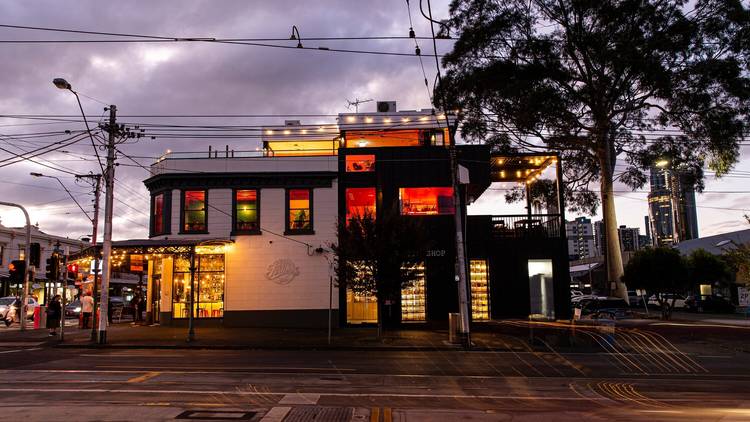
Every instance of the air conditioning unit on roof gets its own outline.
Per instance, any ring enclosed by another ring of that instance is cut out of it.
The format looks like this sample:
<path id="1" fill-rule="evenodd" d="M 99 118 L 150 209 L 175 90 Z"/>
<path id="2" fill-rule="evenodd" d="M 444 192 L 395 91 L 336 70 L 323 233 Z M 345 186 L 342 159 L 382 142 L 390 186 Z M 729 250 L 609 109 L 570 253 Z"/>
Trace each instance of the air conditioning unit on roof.
<path id="1" fill-rule="evenodd" d="M 378 101 L 377 104 L 377 112 L 382 113 L 395 113 L 397 110 L 395 101 Z"/>

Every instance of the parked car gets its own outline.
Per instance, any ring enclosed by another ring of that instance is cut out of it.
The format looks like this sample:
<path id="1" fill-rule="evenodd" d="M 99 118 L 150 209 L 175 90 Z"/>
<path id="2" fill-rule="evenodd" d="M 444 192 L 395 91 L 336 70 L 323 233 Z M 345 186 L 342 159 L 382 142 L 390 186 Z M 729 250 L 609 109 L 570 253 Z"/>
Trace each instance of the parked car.
<path id="1" fill-rule="evenodd" d="M 583 300 L 588 299 L 595 299 L 601 296 L 593 295 L 581 295 L 579 296 L 575 296 L 571 297 L 571 302 L 574 306 Z"/>
<path id="2" fill-rule="evenodd" d="M 81 311 L 81 304 L 80 300 L 77 299 L 66 305 L 65 310 L 65 315 L 68 316 L 78 317 L 80 315 Z"/>
<path id="3" fill-rule="evenodd" d="M 6 297 L 0 298 L 0 316 L 2 320 L 5 320 L 11 308 L 16 309 L 20 306 L 20 299 L 10 296 Z M 27 318 L 33 318 L 34 313 L 34 309 L 38 306 L 38 302 L 33 297 L 28 297 Z M 17 319 L 17 313 L 16 316 Z"/>
<path id="4" fill-rule="evenodd" d="M 615 297 L 596 297 L 583 299 L 579 301 L 577 307 L 581 308 L 581 317 L 585 318 L 600 319 L 620 319 L 631 315 L 630 308 L 624 299 Z"/>
<path id="5" fill-rule="evenodd" d="M 699 296 L 690 296 L 685 300 L 685 304 L 688 310 L 695 312 L 718 313 L 735 313 L 735 306 L 724 297 L 718 296 L 701 295 Z"/>
<path id="6" fill-rule="evenodd" d="M 674 298 L 674 309 L 682 309 L 686 308 L 686 296 L 679 294 L 665 293 L 661 294 L 662 300 L 667 301 L 670 305 Z M 649 296 L 648 305 L 659 309 L 660 305 L 656 294 Z"/>

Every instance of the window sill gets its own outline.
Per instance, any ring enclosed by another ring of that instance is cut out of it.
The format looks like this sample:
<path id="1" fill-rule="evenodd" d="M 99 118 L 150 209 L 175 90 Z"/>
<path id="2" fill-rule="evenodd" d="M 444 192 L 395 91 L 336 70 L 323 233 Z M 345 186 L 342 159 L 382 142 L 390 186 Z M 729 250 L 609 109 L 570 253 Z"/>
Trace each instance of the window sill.
<path id="1" fill-rule="evenodd" d="M 184 234 L 209 234 L 208 230 L 203 230 L 205 231 L 181 231 L 177 234 L 183 235 Z"/>
<path id="2" fill-rule="evenodd" d="M 248 231 L 232 231 L 229 236 L 235 236 L 254 235 L 262 235 L 262 231 L 260 230 L 252 230 Z"/>
<path id="3" fill-rule="evenodd" d="M 164 232 L 160 233 L 155 233 L 149 234 L 149 238 L 164 236 L 167 236 L 173 234 L 170 232 Z"/>
<path id="4" fill-rule="evenodd" d="M 284 231 L 284 235 L 314 235 L 315 231 L 312 229 L 307 229 L 305 230 L 286 230 Z"/>

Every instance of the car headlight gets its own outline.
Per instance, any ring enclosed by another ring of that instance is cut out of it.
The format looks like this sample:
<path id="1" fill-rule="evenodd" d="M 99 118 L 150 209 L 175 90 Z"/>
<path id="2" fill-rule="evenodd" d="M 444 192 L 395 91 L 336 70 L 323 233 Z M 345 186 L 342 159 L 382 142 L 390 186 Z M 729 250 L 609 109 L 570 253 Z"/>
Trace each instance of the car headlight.
<path id="1" fill-rule="evenodd" d="M 74 310 L 74 312 L 79 312 L 81 311 L 81 307 L 76 307 Z"/>

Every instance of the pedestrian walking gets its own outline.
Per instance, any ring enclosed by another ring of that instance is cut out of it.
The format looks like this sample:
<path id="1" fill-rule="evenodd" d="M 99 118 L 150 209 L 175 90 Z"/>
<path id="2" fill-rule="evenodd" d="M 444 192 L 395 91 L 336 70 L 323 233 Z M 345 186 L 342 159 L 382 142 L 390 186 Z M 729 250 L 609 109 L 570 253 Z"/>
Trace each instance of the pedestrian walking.
<path id="1" fill-rule="evenodd" d="M 89 291 L 81 299 L 81 312 L 83 316 L 82 325 L 82 329 L 89 329 L 89 322 L 91 321 L 94 308 L 94 300 Z"/>
<path id="2" fill-rule="evenodd" d="M 49 304 L 46 311 L 47 315 L 47 319 L 46 326 L 49 330 L 49 336 L 54 336 L 58 333 L 56 331 L 60 324 L 62 314 L 61 295 L 55 295 Z"/>

